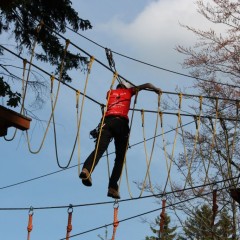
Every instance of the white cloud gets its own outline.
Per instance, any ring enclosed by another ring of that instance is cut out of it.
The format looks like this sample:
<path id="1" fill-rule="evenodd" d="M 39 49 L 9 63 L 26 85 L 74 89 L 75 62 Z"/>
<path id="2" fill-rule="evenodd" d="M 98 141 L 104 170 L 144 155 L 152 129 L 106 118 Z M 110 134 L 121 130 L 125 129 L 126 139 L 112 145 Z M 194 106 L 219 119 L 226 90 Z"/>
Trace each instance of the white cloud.
<path id="1" fill-rule="evenodd" d="M 196 6 L 193 1 L 187 0 L 160 0 L 158 1 L 151 1 L 131 22 L 127 22 L 118 14 L 113 17 L 106 23 L 98 25 L 97 28 L 101 33 L 105 32 L 105 41 L 109 42 L 112 49 L 138 59 L 158 66 L 176 71 L 183 72 L 180 64 L 183 60 L 183 56 L 177 53 L 174 48 L 178 45 L 183 45 L 188 46 L 194 43 L 194 35 L 179 25 L 181 24 L 193 24 L 194 28 L 203 24 L 203 17 L 197 13 Z M 151 68 L 150 71 L 140 71 L 139 65 L 128 67 L 124 61 L 122 69 L 121 66 L 121 61 L 117 61 L 119 69 L 124 71 L 123 74 L 125 77 L 125 72 L 130 78 L 132 73 L 133 79 L 139 81 L 146 81 L 146 79 L 166 79 L 166 77 L 173 78 L 176 76 L 170 74 L 164 75 L 166 72 L 151 72 L 156 75 L 150 75 Z M 168 81 L 166 89 L 168 87 L 172 89 L 176 84 L 171 81 L 171 86 Z M 107 40 L 106 37 L 111 37 Z"/>
<path id="2" fill-rule="evenodd" d="M 142 48 L 143 47 L 160 47 L 160 45 L 171 44 L 177 44 L 178 40 L 185 39 L 186 35 L 191 35 L 186 33 L 186 30 L 179 25 L 179 21 L 184 24 L 195 23 L 198 25 L 201 23 L 200 16 L 201 15 L 197 14 L 196 7 L 193 1 L 185 0 L 165 0 L 163 1 L 151 2 L 131 23 L 127 24 L 123 21 L 116 18 L 112 20 L 105 25 L 105 29 L 117 35 L 123 40 L 133 46 Z"/>

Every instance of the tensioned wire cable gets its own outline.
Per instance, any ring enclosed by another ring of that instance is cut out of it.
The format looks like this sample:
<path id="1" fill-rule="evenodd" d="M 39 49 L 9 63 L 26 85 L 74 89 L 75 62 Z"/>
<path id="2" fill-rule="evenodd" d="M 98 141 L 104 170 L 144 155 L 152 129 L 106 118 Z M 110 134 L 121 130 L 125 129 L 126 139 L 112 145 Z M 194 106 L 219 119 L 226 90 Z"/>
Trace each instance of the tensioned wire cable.
<path id="1" fill-rule="evenodd" d="M 29 64 L 30 64 L 37 69 L 42 72 L 51 77 L 53 75 L 49 73 L 35 64 L 32 63 L 20 56 L 14 52 L 7 48 L 1 44 L 0 43 L 0 47 L 7 51 L 18 58 L 24 60 Z M 191 97 L 197 97 L 199 98 L 200 96 L 206 99 L 216 99 L 226 101 L 239 101 L 239 99 L 221 98 L 223 97 L 198 95 L 191 94 L 182 93 L 181 92 L 182 96 Z M 68 87 L 76 92 L 78 90 L 65 82 L 62 82 L 61 80 L 61 83 Z M 167 94 L 172 95 L 178 95 L 181 93 L 167 91 L 163 91 L 161 92 Z M 94 99 L 86 95 L 85 97 L 101 106 L 103 105 Z M 96 62 L 100 63 L 102 65 L 106 66 L 110 71 L 114 73 L 111 69 L 98 60 L 99 59 L 94 58 Z M 134 86 L 136 86 L 128 80 L 127 80 L 118 73 L 118 77 L 120 77 L 126 81 Z M 80 51 L 84 51 L 85 54 L 91 57 L 92 57 L 91 55 L 83 50 L 79 49 Z M 157 113 L 157 111 L 145 110 L 145 112 L 152 112 Z M 133 109 L 136 111 L 142 111 L 142 109 Z M 54 78 L 58 81 L 60 81 L 58 78 Z M 69 45 L 70 44 L 73 44 L 70 40 Z M 151 90 L 147 90 L 146 88 L 146 91 L 153 91 Z M 69 41 L 68 39 L 64 38 L 67 41 Z"/>
<path id="2" fill-rule="evenodd" d="M 205 79 L 197 77 L 193 77 L 193 76 L 181 73 L 154 65 L 140 60 L 134 59 L 136 58 L 129 57 L 125 55 L 111 50 L 111 52 L 112 52 L 118 55 L 129 59 L 146 65 L 162 70 L 172 73 L 199 80 L 207 82 L 212 83 L 212 81 Z M 80 36 L 84 38 L 107 51 L 108 48 L 106 48 L 92 40 L 86 37 L 70 28 L 71 27 L 66 26 L 66 28 L 70 30 Z M 57 35 L 63 39 L 67 40 L 65 37 L 58 32 L 54 30 L 50 27 L 45 24 L 44 23 L 45 26 Z M 240 88 L 240 86 L 232 85 L 227 83 L 223 83 L 215 82 L 217 84 L 227 86 L 229 87 Z M 115 70 L 107 66 L 98 60 L 96 58 L 96 61 L 109 70 L 114 74 Z M 92 56 L 87 53 L 87 52 L 80 48 L 75 44 L 71 43 L 72 45 L 90 57 Z M 35 21 L 40 22 L 39 20 L 30 15 L 29 16 Z M 119 75 L 118 77 L 121 78 L 130 83 L 128 80 Z M 21 22 L 21 17 L 15 12 L 14 11 L 15 15 L 20 19 Z"/>
<path id="3" fill-rule="evenodd" d="M 231 180 L 238 179 L 239 179 L 240 175 L 239 176 L 227 179 L 216 181 L 215 181 L 211 183 L 207 183 L 204 185 L 199 185 L 190 187 L 183 189 L 178 189 L 176 190 L 163 193 L 146 195 L 147 196 L 135 197 L 126 199 L 118 200 L 119 204 L 121 202 L 126 202 L 136 200 L 140 200 L 155 197 L 160 198 L 165 197 L 172 194 L 184 191 L 187 191 L 198 188 L 201 188 L 205 186 L 210 186 L 219 184 L 224 183 Z M 99 202 L 83 204 L 74 204 L 76 205 L 71 204 L 72 207 L 86 207 L 90 206 L 99 205 L 111 204 L 115 202 L 116 201 L 106 201 L 104 202 Z M 69 208 L 69 205 L 63 205 L 61 206 L 51 206 L 45 207 L 47 206 L 41 207 L 33 207 L 34 210 L 41 210 L 56 209 Z M 29 210 L 29 207 L 19 207 L 9 208 L 5 207 L 7 208 L 0 208 L 0 211 L 12 211 Z M 218 188 L 218 190 L 222 190 L 231 187 L 230 185 L 228 186 L 224 186 L 224 188 Z M 199 196 L 195 196 L 195 198 L 201 197 Z"/>
<path id="4" fill-rule="evenodd" d="M 65 39 L 65 41 L 69 40 L 62 35 L 45 24 L 44 25 L 44 26 L 51 30 L 53 32 L 57 35 L 63 39 Z M 90 54 L 70 41 L 70 44 L 79 50 L 87 55 L 87 56 L 92 57 Z M 103 63 L 97 59 L 95 59 L 97 63 L 98 62 L 101 65 L 109 70 L 114 74 L 114 70 L 111 68 L 107 66 Z M 130 83 L 134 86 L 136 86 L 128 80 L 123 77 L 119 74 L 118 73 L 118 77 L 119 77 L 123 79 L 127 82 Z M 228 85 L 227 86 L 231 87 L 235 87 L 240 88 L 239 86 L 232 85 L 226 84 Z M 32 16 L 32 19 L 38 21 L 36 22 L 40 22 L 39 20 L 35 19 Z M 205 98 L 211 98 L 213 97 L 205 96 L 207 97 L 203 96 Z M 220 84 L 225 85 L 227 85 L 222 83 L 217 83 Z M 220 100 L 224 100 L 225 99 L 219 98 Z M 192 95 L 187 95 L 189 96 L 194 96 Z M 167 93 L 171 93 L 169 92 L 164 92 Z M 175 93 L 173 94 L 177 94 L 179 93 Z M 208 81 L 211 82 L 212 84 L 212 81 Z M 17 17 L 19 17 L 18 14 Z M 184 94 L 185 95 L 186 97 L 186 94 Z M 150 89 L 149 91 L 151 91 Z"/>
<path id="5" fill-rule="evenodd" d="M 199 77 L 195 77 L 187 74 L 182 73 L 172 70 L 157 66 L 153 64 L 142 61 L 132 57 L 130 57 L 121 53 L 114 51 L 111 52 L 115 54 L 120 56 L 131 60 L 148 66 L 158 69 L 175 74 L 190 78 L 206 82 L 213 83 L 211 80 L 204 79 Z M 65 27 L 68 29 L 85 39 L 100 47 L 104 49 L 106 49 L 105 47 L 87 37 L 75 31 L 69 27 Z M 220 85 L 228 86 L 229 87 L 240 88 L 240 86 L 229 84 L 227 83 L 213 82 Z"/>
<path id="6" fill-rule="evenodd" d="M 118 221 L 119 223 L 131 220 L 135 218 L 136 218 L 152 213 L 164 209 L 162 208 L 163 207 L 159 208 L 145 212 L 140 214 L 123 219 Z M 177 202 L 178 203 L 173 203 L 165 206 L 164 208 L 168 208 L 173 207 L 179 204 L 193 200 L 200 197 L 206 196 L 212 193 L 213 192 L 209 192 L 202 194 L 198 196 L 195 196 L 191 198 Z M 113 223 L 109 223 L 102 226 L 98 227 L 88 230 L 69 236 L 69 238 L 72 238 L 81 235 L 104 228 L 113 225 Z M 63 240 L 66 238 L 62 238 L 58 240 Z M 226 188 L 222 188 L 218 190 L 222 190 Z"/>
<path id="7" fill-rule="evenodd" d="M 66 169 L 63 169 L 46 174 L 30 179 L 26 180 L 13 184 L 8 185 L 3 187 L 0 187 L 0 190 L 8 188 L 22 184 L 29 182 L 45 177 L 61 172 L 78 166 L 77 164 L 72 166 L 71 166 Z M 143 143 L 144 141 L 139 141 L 141 142 L 135 143 L 133 144 L 128 146 L 129 149 L 131 149 L 131 148 Z M 195 122 L 196 121 L 192 121 L 190 122 L 185 124 L 182 126 L 186 126 L 191 124 Z M 172 129 L 164 133 L 167 134 L 171 132 L 176 130 L 174 129 Z M 145 141 L 149 141 L 153 139 L 154 137 L 152 137 L 145 140 Z M 116 152 L 110 152 L 112 153 L 108 153 L 108 155 L 114 154 Z M 162 135 L 160 134 L 155 137 L 160 137 Z M 105 155 L 101 156 L 103 157 L 107 156 Z"/>
<path id="8" fill-rule="evenodd" d="M 30 179 L 26 180 L 16 183 L 5 186 L 4 187 L 0 187 L 0 191 L 1 190 L 12 187 L 29 182 L 42 178 L 58 173 L 78 166 L 79 165 L 74 165 L 67 168 L 68 169 L 63 169 L 46 174 Z M 143 143 L 145 142 L 143 141 L 149 141 L 157 137 L 163 136 L 161 135 L 163 134 L 159 134 L 157 135 L 149 138 L 138 142 L 128 146 L 128 148 L 131 148 Z M 181 127 L 184 127 L 196 122 L 194 120 L 182 125 Z M 177 130 L 176 129 L 172 129 L 170 130 L 165 132 L 164 134 L 167 134 L 172 132 Z M 114 154 L 116 152 L 110 152 L 112 153 L 108 153 L 108 155 Z M 107 155 L 103 155 L 103 157 L 105 156 Z M 180 129 L 180 126 L 179 127 Z"/>
<path id="9" fill-rule="evenodd" d="M 129 59 L 134 60 L 138 62 L 143 63 L 150 66 L 173 73 L 177 74 L 177 72 L 158 67 L 154 65 L 148 63 L 142 62 L 144 61 L 137 60 L 133 58 L 128 57 Z M 50 27 L 48 25 L 44 24 L 45 28 L 46 27 L 54 33 L 66 41 L 68 39 L 58 32 L 54 30 Z M 70 42 L 72 46 L 73 46 L 90 57 L 92 56 L 84 50 L 79 47 L 75 44 L 71 42 Z M 104 64 L 100 61 L 97 59 L 95 59 L 96 61 L 97 62 L 109 70 L 114 74 L 115 70 L 111 68 Z M 178 73 L 180 75 L 182 75 L 188 77 L 195 78 L 195 79 L 204 81 L 212 83 L 212 81 L 200 78 L 194 77 L 191 76 L 186 74 L 182 74 Z M 221 85 L 224 85 L 229 87 L 240 88 L 240 86 L 233 85 L 225 83 L 222 83 L 214 82 Z M 118 77 L 123 79 L 134 86 L 136 86 L 133 84 L 128 80 L 123 77 L 119 74 Z M 35 21 L 40 22 L 39 20 L 30 15 L 29 16 Z M 125 55 L 112 51 L 113 53 L 126 57 Z M 15 15 L 19 18 L 20 18 L 16 12 Z M 104 47 L 99 44 L 96 45 L 100 46 L 105 49 Z M 67 29 L 71 29 L 70 28 L 66 26 Z M 72 31 L 76 33 L 76 31 L 72 30 Z M 81 34 L 77 33 L 78 34 L 80 35 Z M 93 42 L 95 43 L 96 42 L 92 41 Z"/>
<path id="10" fill-rule="evenodd" d="M 67 168 L 68 169 L 63 169 L 53 172 L 46 174 L 30 179 L 26 180 L 13 184 L 8 185 L 3 187 L 0 187 L 0 190 L 8 188 L 22 184 L 29 182 L 45 177 L 61 172 L 78 166 L 79 165 L 74 165 Z M 129 149 L 138 145 L 144 143 L 144 141 L 149 141 L 157 137 L 163 136 L 161 135 L 163 134 L 159 134 L 157 135 L 149 138 L 138 142 L 128 146 Z M 196 122 L 194 120 L 182 125 L 181 127 L 184 127 Z M 175 127 L 174 129 L 169 130 L 164 133 L 165 134 L 172 133 L 170 132 L 176 131 Z M 114 154 L 116 152 L 110 152 L 112 153 L 108 153 L 108 155 Z M 104 158 L 107 155 L 103 155 Z M 179 127 L 180 129 L 180 126 Z"/>
<path id="11" fill-rule="evenodd" d="M 176 94 L 175 92 L 174 94 Z M 233 101 L 235 101 L 234 99 Z"/>
<path id="12" fill-rule="evenodd" d="M 53 75 L 49 73 L 35 64 L 31 63 L 27 60 L 17 54 L 5 47 L 1 44 L 0 43 L 0 47 L 7 51 L 18 58 L 24 60 L 26 60 L 27 63 L 30 64 L 37 69 L 50 77 Z M 61 81 L 62 84 L 68 87 L 74 91 L 76 92 L 78 91 L 77 89 L 73 87 L 69 84 L 65 82 Z M 85 97 L 97 104 L 101 106 L 102 104 L 94 99 L 86 95 Z M 56 76 L 55 79 L 55 80 L 60 81 Z M 81 93 L 80 93 L 81 95 L 83 94 Z"/>
<path id="13" fill-rule="evenodd" d="M 30 64 L 47 75 L 51 77 L 52 75 L 46 71 L 34 64 L 28 61 L 7 48 L 0 44 L 1 47 L 12 54 L 21 59 L 26 61 L 26 62 Z M 211 99 L 215 99 L 229 101 L 240 102 L 238 101 L 240 100 L 236 99 L 220 98 L 216 97 L 202 96 L 198 95 L 186 94 L 182 94 L 182 96 L 193 97 L 201 97 Z M 90 97 L 86 95 L 85 96 L 85 97 L 101 106 L 103 106 L 103 104 Z M 76 92 L 78 92 L 78 90 L 74 88 L 70 85 L 64 82 L 60 82 L 70 88 Z M 185 114 L 181 113 L 181 116 L 197 117 L 197 115 L 189 114 Z M 179 93 L 173 92 L 168 92 L 162 91 L 162 93 L 177 95 L 179 95 Z M 227 118 L 219 117 L 219 119 L 230 120 L 236 121 L 236 118 Z M 176 115 L 176 113 L 168 112 L 162 112 L 163 114 Z M 143 111 L 148 112 L 157 113 L 157 111 L 149 110 L 145 110 Z M 134 109 L 135 112 L 136 111 L 142 111 L 142 109 Z M 211 116 L 200 116 L 203 118 L 208 118 Z M 57 79 L 56 77 L 55 79 L 59 81 L 58 77 Z M 79 94 L 83 95 L 82 93 Z M 132 110 L 134 110 L 133 109 L 129 109 Z M 214 116 L 213 118 L 215 118 Z"/>

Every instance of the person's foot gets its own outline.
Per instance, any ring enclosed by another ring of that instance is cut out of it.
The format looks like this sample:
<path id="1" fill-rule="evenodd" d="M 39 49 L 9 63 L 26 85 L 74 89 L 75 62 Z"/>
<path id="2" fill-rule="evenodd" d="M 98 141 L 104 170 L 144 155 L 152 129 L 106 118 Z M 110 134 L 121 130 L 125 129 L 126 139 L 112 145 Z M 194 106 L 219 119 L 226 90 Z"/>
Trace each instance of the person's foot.
<path id="1" fill-rule="evenodd" d="M 83 168 L 82 171 L 79 176 L 82 180 L 82 182 L 84 185 L 89 187 L 92 186 L 92 181 L 89 171 L 85 168 Z"/>
<path id="2" fill-rule="evenodd" d="M 109 187 L 107 195 L 109 197 L 111 197 L 115 199 L 120 199 L 120 196 L 118 191 L 113 188 Z"/>

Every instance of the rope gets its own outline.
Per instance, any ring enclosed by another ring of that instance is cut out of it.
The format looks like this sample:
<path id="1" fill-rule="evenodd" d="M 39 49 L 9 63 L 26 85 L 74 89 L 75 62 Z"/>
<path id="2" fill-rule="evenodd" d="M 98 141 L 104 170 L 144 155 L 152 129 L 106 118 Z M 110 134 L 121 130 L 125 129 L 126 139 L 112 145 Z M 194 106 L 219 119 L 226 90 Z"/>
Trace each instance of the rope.
<path id="1" fill-rule="evenodd" d="M 185 141 L 183 128 L 182 126 L 182 122 L 180 122 L 181 129 L 182 133 L 182 137 L 184 149 L 184 155 L 185 157 L 188 170 L 184 186 L 185 189 L 188 181 L 190 184 L 190 186 L 192 186 L 192 182 L 191 169 L 194 158 L 194 155 L 196 150 L 197 142 L 199 138 L 200 122 L 201 124 L 200 119 L 202 112 L 202 103 L 203 99 L 201 96 L 199 99 L 200 104 L 199 105 L 199 115 L 196 120 L 195 118 L 196 127 L 195 138 L 194 137 L 193 149 L 192 151 L 190 164 L 189 165 L 188 157 L 188 153 L 187 153 Z"/>
<path id="2" fill-rule="evenodd" d="M 91 72 L 92 66 L 95 59 L 93 56 L 91 56 L 90 61 L 88 65 L 88 70 L 85 82 L 84 90 L 83 92 L 81 108 L 80 113 L 79 120 L 78 118 L 78 114 L 77 117 L 77 123 L 78 121 L 77 130 L 78 146 L 78 177 L 80 174 L 80 134 L 79 136 L 81 124 L 82 119 L 83 109 L 85 101 L 86 92 L 89 78 L 89 76 Z M 69 163 L 70 165 L 70 162 Z"/>
<path id="3" fill-rule="evenodd" d="M 141 113 L 142 121 L 142 129 L 144 142 L 144 146 L 145 156 L 147 168 L 144 180 L 142 184 L 142 188 L 140 194 L 141 197 L 143 192 L 146 187 L 146 181 L 148 177 L 149 185 L 150 189 L 152 190 L 152 187 L 150 175 L 150 166 L 152 158 L 152 154 L 149 161 L 147 151 L 146 140 L 146 136 L 144 126 L 145 126 L 144 117 L 144 111 L 143 109 Z M 155 141 L 152 142 L 155 143 Z M 158 118 L 157 119 L 158 121 Z"/>
<path id="4" fill-rule="evenodd" d="M 114 217 L 113 226 L 113 230 L 112 239 L 110 240 L 115 240 L 116 232 L 117 228 L 119 224 L 118 217 L 118 209 L 119 205 L 117 201 L 115 201 L 114 206 Z"/>
<path id="5" fill-rule="evenodd" d="M 139 60 L 128 56 L 121 53 L 115 52 L 117 51 L 111 51 L 114 53 L 120 56 L 134 61 L 151 67 L 165 71 L 175 74 L 183 76 L 194 79 L 211 83 L 213 82 L 210 80 L 205 79 L 197 77 L 196 77 L 182 73 L 172 70 L 164 68 Z M 106 49 L 105 47 L 87 37 L 81 34 L 69 27 L 65 27 L 67 28 L 76 34 L 98 46 L 101 48 Z M 239 88 L 239 86 L 233 85 L 231 85 L 227 83 L 222 83 L 216 82 L 216 84 L 223 85 L 236 88 Z"/>
<path id="6" fill-rule="evenodd" d="M 104 123 L 106 113 L 110 97 L 110 92 L 109 93 L 107 97 L 107 100 L 106 107 L 104 111 L 104 113 L 102 117 L 99 133 L 97 140 L 96 147 L 95 146 L 95 151 L 93 163 L 91 168 L 89 174 L 88 178 L 85 179 L 88 179 L 89 178 L 93 170 L 95 163 L 97 154 L 100 141 L 102 132 L 102 130 Z M 116 71 L 113 76 L 111 86 L 110 84 L 110 89 L 109 91 L 111 91 L 115 82 L 116 78 L 118 77 L 118 73 Z"/>
<path id="7" fill-rule="evenodd" d="M 37 42 L 37 37 L 41 29 L 44 24 L 42 20 L 37 27 L 36 29 L 36 33 L 37 33 L 35 38 L 32 50 L 31 58 L 30 59 L 28 71 L 27 76 L 26 83 L 24 87 L 23 85 L 23 92 L 22 101 L 22 105 L 20 113 L 22 114 L 24 110 L 25 99 L 26 97 L 28 83 L 30 75 L 31 65 L 32 67 L 33 57 L 34 55 Z"/>
<path id="8" fill-rule="evenodd" d="M 60 84 L 62 81 L 61 79 L 63 70 L 63 66 L 64 60 L 66 56 L 67 49 L 69 45 L 70 40 L 66 40 L 66 45 L 64 50 L 64 54 L 62 59 L 60 71 L 59 76 L 59 80 L 60 78 L 58 85 L 57 94 L 55 100 L 55 101 L 52 107 L 52 111 L 48 122 L 47 127 L 44 134 L 43 138 L 40 145 L 38 149 L 34 151 L 31 149 L 29 137 L 28 132 L 27 130 L 26 132 L 27 139 L 29 151 L 34 154 L 35 154 L 39 153 L 42 148 L 47 135 L 48 130 L 50 125 L 51 119 L 53 118 L 56 105 L 58 98 L 58 96 L 60 88 Z M 51 76 L 51 85 L 55 78 L 52 74 Z"/>
<path id="9" fill-rule="evenodd" d="M 27 232 L 28 230 L 27 240 L 30 240 L 30 234 L 33 228 L 32 219 L 33 221 L 33 208 L 31 207 L 29 211 L 29 216 L 28 223 Z"/>
<path id="10" fill-rule="evenodd" d="M 33 61 L 34 52 L 36 47 L 37 41 L 37 37 L 41 29 L 44 24 L 42 20 L 38 25 L 36 29 L 36 36 L 33 45 L 30 61 L 28 62 L 29 64 L 28 72 L 26 82 L 24 87 L 24 83 L 25 75 L 27 61 L 26 59 L 22 59 L 23 61 L 23 67 L 22 84 L 22 95 L 21 93 L 22 101 L 22 105 L 20 110 L 20 114 L 24 114 L 24 107 L 27 90 L 27 88 L 29 80 L 30 75 L 31 65 Z M 17 131 L 17 129 L 15 129 L 14 133 L 12 138 L 8 139 L 4 136 L 4 139 L 7 141 L 11 141 L 15 138 Z"/>
<path id="11" fill-rule="evenodd" d="M 126 158 L 127 152 L 129 146 L 129 142 L 132 126 L 133 122 L 134 114 L 135 111 L 133 110 L 132 113 L 129 129 L 129 131 L 127 143 L 125 151 L 124 160 L 123 166 L 125 165 L 126 181 L 127 181 L 128 191 L 131 198 L 132 198 L 132 195 L 130 187 L 128 175 L 127 164 Z M 139 91 L 137 88 L 134 101 L 133 109 L 134 109 L 135 109 L 136 103 L 137 103 L 137 99 Z M 123 168 L 122 167 L 121 175 L 119 183 L 119 190 L 120 188 L 122 177 Z"/>
<path id="12" fill-rule="evenodd" d="M 70 233 L 72 230 L 72 218 L 73 208 L 71 204 L 70 203 L 68 210 L 68 223 L 67 227 L 66 240 L 69 240 L 70 234 Z"/>
<path id="13" fill-rule="evenodd" d="M 26 59 L 23 59 L 23 67 L 22 82 L 22 91 L 21 96 L 23 100 L 24 90 L 24 81 L 25 77 L 26 67 L 27 62 Z M 11 138 L 7 139 L 5 135 L 4 138 L 6 141 L 12 141 L 15 137 L 17 132 L 17 128 L 16 127 L 13 135 Z"/>
<path id="14" fill-rule="evenodd" d="M 163 145 L 164 153 L 166 161 L 167 171 L 168 173 L 167 178 L 163 192 L 164 194 L 169 180 L 172 189 L 172 182 L 171 184 L 170 174 L 173 160 L 174 154 L 178 132 L 179 127 L 178 127 L 181 120 L 180 116 L 181 108 L 182 98 L 182 94 L 179 94 L 179 100 L 178 115 L 177 126 L 175 131 L 175 135 L 172 150 L 171 157 L 169 158 L 167 153 L 165 139 L 164 137 L 163 122 L 162 114 L 160 113 L 161 124 L 162 132 Z M 168 158 L 170 162 L 169 166 L 168 164 Z"/>
<path id="15" fill-rule="evenodd" d="M 152 160 L 155 144 L 155 143 L 157 132 L 159 117 L 160 109 L 160 105 L 162 93 L 159 93 L 158 96 L 158 112 L 156 120 L 155 129 L 154 133 L 152 146 L 150 155 L 150 159 L 148 162 L 148 156 L 146 146 L 146 140 L 144 128 L 145 124 L 144 123 L 144 111 L 142 111 L 142 128 L 143 132 L 144 146 L 145 153 L 147 165 L 147 168 L 145 176 L 143 183 L 143 186 L 140 195 L 141 196 L 146 186 L 146 183 L 145 185 L 147 178 L 148 175 L 149 181 L 150 189 L 153 194 L 154 192 L 154 191 L 152 187 L 149 171 L 150 169 L 150 165 Z"/>

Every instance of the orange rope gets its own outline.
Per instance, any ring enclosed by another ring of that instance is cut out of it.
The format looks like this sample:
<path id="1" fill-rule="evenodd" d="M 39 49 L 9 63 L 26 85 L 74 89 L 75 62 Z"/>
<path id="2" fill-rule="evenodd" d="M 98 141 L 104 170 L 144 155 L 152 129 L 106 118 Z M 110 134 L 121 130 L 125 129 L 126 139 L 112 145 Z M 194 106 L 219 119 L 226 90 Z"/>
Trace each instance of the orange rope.
<path id="1" fill-rule="evenodd" d="M 118 217 L 118 203 L 116 207 L 114 207 L 114 218 L 113 227 L 113 231 L 112 240 L 116 239 L 115 238 L 117 228 L 119 224 Z"/>
<path id="2" fill-rule="evenodd" d="M 70 206 L 68 209 L 68 223 L 67 227 L 66 240 L 69 240 L 71 229 L 72 231 L 72 223 L 71 225 L 72 221 L 72 215 L 73 209 L 71 205 Z"/>
<path id="3" fill-rule="evenodd" d="M 28 233 L 27 240 L 30 240 L 30 232 L 32 231 L 33 227 L 32 221 L 33 217 L 33 212 L 32 208 L 30 208 L 29 213 L 28 228 L 27 226 Z"/>
<path id="4" fill-rule="evenodd" d="M 165 217 L 165 211 L 166 199 L 163 199 L 162 202 L 162 211 L 160 215 L 160 234 L 158 235 L 162 235 L 164 231 Z"/>

